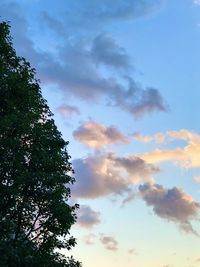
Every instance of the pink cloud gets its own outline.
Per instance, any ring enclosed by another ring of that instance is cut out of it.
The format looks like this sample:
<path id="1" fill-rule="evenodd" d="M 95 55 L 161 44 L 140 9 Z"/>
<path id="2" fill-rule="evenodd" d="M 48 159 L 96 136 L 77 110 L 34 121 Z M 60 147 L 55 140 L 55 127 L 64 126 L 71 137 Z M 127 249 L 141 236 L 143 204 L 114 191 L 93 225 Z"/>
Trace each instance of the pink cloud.
<path id="1" fill-rule="evenodd" d="M 119 157 L 114 154 L 108 153 L 110 154 L 98 155 L 93 156 L 83 159 L 77 159 L 73 161 L 73 165 L 75 172 L 76 183 L 74 185 L 72 189 L 73 196 L 81 198 L 95 198 L 114 194 L 117 195 L 125 195 L 127 200 L 133 199 L 132 186 L 138 184 L 142 182 L 150 182 L 154 181 L 152 175 L 158 172 L 160 170 L 151 164 L 148 164 L 143 160 L 138 157 Z"/>
<path id="2" fill-rule="evenodd" d="M 74 106 L 68 105 L 63 105 L 57 108 L 57 110 L 58 112 L 65 116 L 70 117 L 74 114 L 80 115 L 80 112 L 78 108 Z"/>
<path id="3" fill-rule="evenodd" d="M 105 147 L 106 145 L 120 143 L 124 144 L 128 144 L 129 142 L 128 138 L 124 135 L 116 128 L 111 126 L 112 127 L 107 127 L 102 124 L 92 121 L 88 121 L 84 123 L 73 133 L 75 139 L 89 147 L 98 150 Z"/>

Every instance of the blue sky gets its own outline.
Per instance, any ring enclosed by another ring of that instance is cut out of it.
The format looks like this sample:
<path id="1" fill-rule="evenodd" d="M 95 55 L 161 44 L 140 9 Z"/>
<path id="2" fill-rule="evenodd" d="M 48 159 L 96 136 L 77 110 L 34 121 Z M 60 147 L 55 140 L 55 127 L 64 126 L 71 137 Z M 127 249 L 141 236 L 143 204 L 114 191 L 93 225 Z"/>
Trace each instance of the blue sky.
<path id="1" fill-rule="evenodd" d="M 199 108 L 200 90 L 200 56 L 199 52 L 200 42 L 200 1 L 186 0 L 94 0 L 76 1 L 68 0 L 48 1 L 2 0 L 0 4 L 1 19 L 10 21 L 13 42 L 18 55 L 26 57 L 37 70 L 37 76 L 41 81 L 42 92 L 54 114 L 56 124 L 66 140 L 70 141 L 68 149 L 71 156 L 77 182 L 72 189 L 72 201 L 80 203 L 81 207 L 78 213 L 78 221 L 71 232 L 77 239 L 77 246 L 71 253 L 88 267 L 96 266 L 135 267 L 197 267 L 200 261 L 199 242 L 200 228 L 199 223 L 200 145 Z"/>

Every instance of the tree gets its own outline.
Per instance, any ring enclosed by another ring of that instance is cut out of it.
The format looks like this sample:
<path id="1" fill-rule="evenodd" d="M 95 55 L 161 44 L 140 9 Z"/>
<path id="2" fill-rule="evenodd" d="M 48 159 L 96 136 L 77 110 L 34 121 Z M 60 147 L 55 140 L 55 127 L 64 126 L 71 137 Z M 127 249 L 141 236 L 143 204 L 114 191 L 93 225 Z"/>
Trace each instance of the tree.
<path id="1" fill-rule="evenodd" d="M 66 266 L 75 267 L 82 266 L 72 258 L 65 258 L 58 250 L 64 248 L 70 250 L 76 243 L 75 239 L 70 236 L 69 230 L 76 220 L 75 212 L 79 205 L 70 206 L 68 202 L 70 195 L 69 185 L 73 184 L 74 180 L 69 174 L 73 173 L 72 167 L 69 161 L 69 157 L 66 147 L 68 143 L 63 140 L 60 133 L 57 129 L 46 101 L 42 96 L 38 80 L 35 79 L 35 71 L 25 59 L 16 55 L 10 35 L 10 28 L 9 24 L 1 21 L 0 26 L 0 257 L 1 266 L 11 267 L 13 266 L 20 267 L 29 266 L 62 267 Z"/>

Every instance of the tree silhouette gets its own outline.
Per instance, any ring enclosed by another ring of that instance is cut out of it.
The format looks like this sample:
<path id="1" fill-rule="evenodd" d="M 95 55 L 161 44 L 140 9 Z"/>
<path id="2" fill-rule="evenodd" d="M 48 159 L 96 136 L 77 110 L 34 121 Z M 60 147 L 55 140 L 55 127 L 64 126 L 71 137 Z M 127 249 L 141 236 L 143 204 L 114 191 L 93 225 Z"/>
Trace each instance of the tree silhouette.
<path id="1" fill-rule="evenodd" d="M 35 78 L 35 71 L 25 59 L 17 56 L 12 43 L 9 24 L 1 21 L 0 26 L 0 257 L 0 265 L 3 267 L 17 266 L 21 267 L 30 266 L 60 267 L 64 266 L 77 267 L 81 265 L 72 258 L 65 258 L 58 250 L 64 248 L 70 250 L 76 243 L 75 239 L 69 235 L 70 227 L 75 223 L 76 219 L 75 211 L 78 205 L 70 206 L 68 202 L 70 195 L 69 184 L 72 184 L 75 180 L 68 174 L 73 173 L 66 147 L 68 143 L 63 140 L 60 133 L 57 129 L 46 101 L 43 99 L 38 81 Z"/>

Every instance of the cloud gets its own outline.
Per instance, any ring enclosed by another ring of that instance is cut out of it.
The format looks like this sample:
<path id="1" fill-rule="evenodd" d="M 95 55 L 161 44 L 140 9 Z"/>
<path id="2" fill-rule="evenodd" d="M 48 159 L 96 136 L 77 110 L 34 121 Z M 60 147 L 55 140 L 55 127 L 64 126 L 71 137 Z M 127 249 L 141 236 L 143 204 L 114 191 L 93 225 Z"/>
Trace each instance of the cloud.
<path id="1" fill-rule="evenodd" d="M 64 45 L 58 49 L 58 59 L 56 60 L 51 57 L 46 58 L 39 64 L 38 68 L 42 80 L 48 84 L 57 84 L 66 93 L 74 96 L 88 102 L 98 103 L 107 99 L 107 102 L 116 107 L 120 108 L 138 118 L 142 117 L 144 114 L 159 111 L 166 112 L 168 109 L 167 105 L 159 92 L 156 88 L 148 87 L 143 89 L 140 85 L 136 83 L 132 77 L 123 74 L 117 78 L 108 70 L 108 74 L 106 77 L 95 63 L 97 60 L 97 53 L 94 53 L 94 49 L 87 45 L 79 39 L 79 40 L 72 42 L 66 41 Z M 104 42 L 104 51 L 99 51 L 98 58 L 98 62 L 108 66 L 113 65 L 117 66 L 120 60 L 124 59 L 124 62 L 120 66 L 125 72 L 128 65 L 125 60 L 125 55 L 122 56 L 120 53 L 112 52 L 112 59 L 110 58 L 105 59 L 105 52 L 117 50 L 118 45 L 114 43 Z M 95 39 L 95 46 L 97 46 L 97 39 Z M 113 45 L 113 50 L 109 47 Z M 108 48 L 105 47 L 108 44 Z"/>
<path id="2" fill-rule="evenodd" d="M 151 164 L 147 164 L 144 160 L 140 158 L 135 156 L 125 157 L 119 157 L 112 153 L 110 153 L 109 155 L 108 153 L 108 158 L 113 164 L 114 168 L 118 169 L 118 171 L 122 170 L 122 172 L 126 171 L 129 181 L 130 181 L 134 184 L 138 184 L 142 181 L 153 181 L 152 175 L 159 172 L 159 168 L 158 168 Z"/>
<path id="3" fill-rule="evenodd" d="M 187 129 L 182 129 L 179 131 L 169 131 L 167 132 L 167 136 L 169 136 L 173 141 L 173 139 L 177 139 L 184 140 L 189 142 L 200 143 L 200 135 L 194 132 L 186 130 Z"/>
<path id="4" fill-rule="evenodd" d="M 129 254 L 134 255 L 138 255 L 138 252 L 134 249 L 129 249 L 128 252 Z"/>
<path id="5" fill-rule="evenodd" d="M 153 180 L 152 174 L 159 172 L 159 169 L 150 164 L 148 164 L 143 160 L 137 157 L 126 158 L 124 157 L 118 157 L 114 154 L 108 154 L 92 156 L 84 159 L 77 159 L 72 162 L 75 172 L 76 182 L 71 190 L 74 197 L 83 198 L 96 198 L 114 194 L 115 195 L 125 195 L 126 202 L 133 199 L 133 192 L 132 186 L 141 182 L 152 182 Z"/>
<path id="6" fill-rule="evenodd" d="M 13 38 L 14 47 L 17 51 L 17 55 L 25 58 L 29 61 L 31 61 L 32 66 L 36 67 L 37 66 L 37 62 L 41 61 L 41 59 L 46 57 L 45 53 L 43 54 L 40 53 L 36 51 L 34 43 L 29 37 L 28 30 L 29 29 L 28 25 L 28 21 L 27 21 L 19 4 L 13 1 L 6 1 L 2 0 L 0 3 L 0 7 L 1 13 L 0 21 L 9 21 L 11 27 L 10 29 L 12 38 Z"/>
<path id="7" fill-rule="evenodd" d="M 66 34 L 65 28 L 63 24 L 63 22 L 59 21 L 57 18 L 50 15 L 45 11 L 42 11 L 41 16 L 42 21 L 45 22 L 46 26 L 47 24 L 51 30 L 53 29 L 57 34 L 62 35 L 62 36 Z"/>
<path id="8" fill-rule="evenodd" d="M 92 234 L 89 234 L 85 236 L 84 235 L 84 240 L 85 244 L 89 245 L 93 245 L 94 244 L 97 237 L 96 235 L 91 233 Z"/>
<path id="9" fill-rule="evenodd" d="M 82 99 L 83 100 L 98 103 L 105 100 L 113 105 L 130 113 L 138 119 L 147 113 L 158 111 L 164 112 L 168 111 L 168 107 L 157 88 L 150 87 L 142 88 L 133 78 L 130 73 L 133 68 L 130 57 L 124 48 L 110 35 L 104 31 L 102 32 L 103 23 L 109 28 L 109 23 L 125 20 L 131 20 L 148 13 L 150 13 L 161 5 L 162 1 L 147 1 L 131 0 L 124 2 L 118 0 L 114 3 L 109 0 L 102 1 L 84 1 L 84 3 L 74 4 L 74 1 L 69 1 L 68 6 L 67 15 L 62 18 L 63 27 L 67 33 L 61 45 L 57 45 L 57 61 L 49 56 L 48 60 L 44 59 L 38 67 L 40 73 L 41 79 L 47 83 L 56 84 L 66 93 Z M 55 30 L 61 26 L 61 21 L 55 22 L 55 18 L 51 18 L 49 14 L 44 14 L 43 18 L 50 26 L 54 25 Z M 109 71 L 110 66 L 117 70 L 121 70 L 121 75 Z M 101 65 L 105 66 L 107 74 L 101 71 Z M 95 30 L 92 35 L 88 31 L 92 26 Z M 70 33 L 68 33 L 69 28 L 73 29 L 73 27 L 77 28 Z M 84 34 L 79 32 L 80 29 L 84 29 Z M 73 11 L 77 13 L 75 17 Z M 100 29 L 96 25 L 101 25 Z"/>
<path id="10" fill-rule="evenodd" d="M 77 213 L 77 223 L 81 226 L 86 228 L 90 228 L 100 223 L 100 212 L 97 212 L 91 209 L 91 207 L 87 205 L 81 205 L 80 208 Z"/>
<path id="11" fill-rule="evenodd" d="M 141 133 L 135 132 L 134 134 L 133 132 L 133 136 L 135 140 L 145 143 L 148 143 L 153 141 L 157 143 L 163 143 L 165 139 L 165 135 L 162 133 L 157 133 L 154 135 L 153 136 L 143 135 Z"/>
<path id="12" fill-rule="evenodd" d="M 118 248 L 118 243 L 115 239 L 115 238 L 111 236 L 107 236 L 103 235 L 100 237 L 100 240 L 107 250 L 116 251 Z"/>
<path id="13" fill-rule="evenodd" d="M 200 183 L 200 176 L 197 176 L 193 177 L 193 179 L 196 183 Z"/>
<path id="14" fill-rule="evenodd" d="M 194 132 L 189 131 L 184 129 L 183 129 L 179 131 L 169 131 L 165 134 L 161 135 L 163 140 L 173 141 L 174 140 L 183 140 L 187 142 L 185 146 L 183 147 L 179 147 L 172 149 L 167 149 L 163 150 L 161 149 L 157 149 L 153 151 L 142 154 L 144 155 L 139 155 L 139 157 L 143 159 L 147 162 L 153 164 L 168 161 L 172 161 L 179 164 L 181 167 L 188 168 L 196 168 L 200 167 L 200 135 Z M 145 140 L 146 142 L 146 139 L 151 140 L 155 139 L 155 136 L 153 137 L 148 136 L 147 138 L 139 136 L 140 141 Z M 138 139 L 138 136 L 136 136 L 136 139 Z"/>
<path id="15" fill-rule="evenodd" d="M 200 6 L 200 0 L 194 0 L 193 3 Z"/>
<path id="16" fill-rule="evenodd" d="M 143 154 L 138 156 L 143 159 L 147 162 L 152 164 L 159 163 L 167 161 L 172 161 L 176 164 L 178 164 L 182 167 L 187 168 L 196 168 L 200 167 L 200 135 L 194 132 L 183 129 L 179 131 L 169 131 L 163 134 L 162 133 L 158 133 L 152 136 L 147 136 L 139 134 L 141 133 L 136 133 L 133 135 L 136 140 L 143 142 L 149 142 L 154 141 L 158 143 L 162 143 L 165 141 L 169 142 L 170 141 L 179 140 L 183 140 L 187 144 L 182 147 L 177 147 L 173 149 L 156 149 L 152 151 Z"/>
<path id="17" fill-rule="evenodd" d="M 145 114 L 157 111 L 167 112 L 169 109 L 168 105 L 167 105 L 157 89 L 152 87 L 143 88 L 135 82 L 133 78 L 129 76 L 126 76 L 126 77 L 128 84 L 128 90 L 124 91 L 123 89 L 123 95 L 120 96 L 119 93 L 116 97 L 116 104 L 133 115 L 137 118 L 141 118 Z"/>
<path id="18" fill-rule="evenodd" d="M 146 183 L 139 186 L 139 191 L 143 200 L 145 201 L 148 206 L 152 206 L 154 213 L 160 217 L 179 224 L 181 228 L 185 231 L 189 233 L 197 234 L 193 228 L 190 221 L 198 219 L 198 215 L 200 204 L 196 202 L 191 196 L 187 194 L 182 190 L 180 188 L 174 187 L 170 189 L 164 188 L 163 186 L 156 184 L 152 184 Z"/>
<path id="19" fill-rule="evenodd" d="M 107 127 L 94 121 L 88 121 L 84 123 L 78 128 L 78 129 L 73 132 L 73 135 L 76 140 L 86 145 L 91 148 L 97 149 L 98 150 L 105 147 L 106 145 L 119 143 L 128 144 L 129 142 L 128 138 L 121 133 L 117 128 L 113 127 Z"/>
<path id="20" fill-rule="evenodd" d="M 97 35 L 93 41 L 93 46 L 92 44 L 91 52 L 93 59 L 96 64 L 102 63 L 106 65 L 111 66 L 117 69 L 118 68 L 126 69 L 128 70 L 131 66 L 130 59 L 126 51 L 123 47 L 119 46 L 113 38 L 107 34 L 103 33 L 102 33 L 98 35 Z"/>
<path id="21" fill-rule="evenodd" d="M 130 113 L 137 118 L 141 117 L 145 114 L 157 111 L 167 111 L 167 105 L 158 90 L 152 87 L 142 88 L 137 84 L 131 76 L 127 78 L 127 70 L 130 70 L 132 66 L 129 56 L 124 48 L 111 36 L 102 32 L 102 22 L 107 25 L 106 21 L 109 22 L 121 20 L 129 20 L 150 12 L 160 5 L 160 1 L 138 1 L 131 0 L 124 2 L 118 0 L 114 4 L 109 0 L 105 0 L 101 2 L 89 0 L 83 3 L 75 4 L 74 1 L 69 1 L 65 16 L 58 22 L 56 17 L 52 17 L 47 13 L 43 13 L 42 17 L 48 24 L 52 28 L 59 33 L 60 38 L 56 38 L 54 51 L 38 51 L 32 38 L 29 33 L 29 29 L 33 26 L 28 24 L 29 18 L 26 19 L 20 4 L 14 3 L 7 3 L 3 1 L 0 5 L 2 18 L 5 18 L 11 21 L 12 29 L 11 29 L 15 44 L 18 54 L 23 56 L 29 60 L 37 70 L 38 76 L 43 84 L 51 84 L 58 85 L 66 94 L 75 96 L 87 102 L 107 102 Z M 112 67 L 122 70 L 122 74 L 117 76 L 108 70 L 108 74 L 103 73 L 98 66 L 103 64 L 107 68 Z M 88 32 L 89 27 L 83 26 L 83 22 L 92 26 L 93 24 L 95 31 L 91 36 Z M 69 33 L 69 28 L 78 27 L 84 29 L 84 34 L 74 30 Z M 101 30 L 94 26 L 97 23 L 101 25 Z M 94 20 L 94 24 L 90 22 Z M 65 30 L 67 34 L 63 34 Z"/>
<path id="22" fill-rule="evenodd" d="M 78 31 L 79 33 L 84 30 L 91 31 L 95 31 L 101 29 L 105 27 L 109 27 L 110 25 L 127 21 L 131 21 L 136 19 L 153 13 L 161 8 L 163 1 L 161 0 L 125 0 L 127 1 L 115 0 L 115 2 L 108 0 L 85 0 L 84 3 L 80 0 L 74 2 L 73 0 L 69 0 L 67 5 L 63 6 L 64 16 L 61 18 L 55 20 L 52 16 L 52 22 L 50 15 L 42 17 L 50 27 L 54 26 L 54 30 L 59 31 L 58 26 L 60 27 L 61 22 L 63 23 L 63 27 L 67 33 L 71 31 L 75 32 Z"/>
<path id="23" fill-rule="evenodd" d="M 80 115 L 80 112 L 78 108 L 74 106 L 70 105 L 63 105 L 59 106 L 56 110 L 63 115 L 68 117 L 72 117 L 73 114 Z"/>

